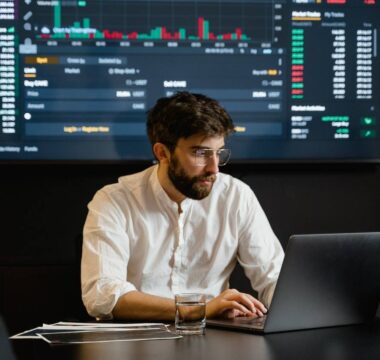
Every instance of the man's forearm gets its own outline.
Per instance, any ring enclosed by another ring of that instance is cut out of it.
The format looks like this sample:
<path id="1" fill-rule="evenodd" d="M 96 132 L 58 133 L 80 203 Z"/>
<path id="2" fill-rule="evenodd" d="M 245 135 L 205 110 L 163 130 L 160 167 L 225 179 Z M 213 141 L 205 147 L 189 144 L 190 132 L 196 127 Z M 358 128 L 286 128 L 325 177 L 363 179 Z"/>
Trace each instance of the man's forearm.
<path id="1" fill-rule="evenodd" d="M 112 312 L 115 319 L 132 320 L 168 320 L 173 321 L 175 316 L 175 304 L 173 299 L 166 298 L 148 294 L 137 291 L 131 291 L 121 296 L 118 300 Z"/>
<path id="2" fill-rule="evenodd" d="M 137 291 L 132 291 L 125 294 L 119 298 L 112 312 L 115 319 L 128 320 L 174 321 L 175 315 L 175 304 L 174 299 L 166 298 L 148 294 Z M 206 305 L 206 317 L 211 318 L 219 316 L 233 317 L 242 315 L 257 316 L 261 316 L 267 311 L 264 305 L 259 301 L 250 295 L 238 291 L 233 289 L 227 289 L 218 296 L 209 301 Z"/>

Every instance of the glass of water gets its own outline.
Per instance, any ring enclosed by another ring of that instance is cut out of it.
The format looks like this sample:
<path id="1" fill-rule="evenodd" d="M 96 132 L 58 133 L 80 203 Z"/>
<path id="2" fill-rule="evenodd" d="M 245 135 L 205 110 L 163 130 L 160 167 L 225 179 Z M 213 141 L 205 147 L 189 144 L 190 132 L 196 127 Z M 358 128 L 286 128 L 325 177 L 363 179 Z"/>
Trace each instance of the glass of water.
<path id="1" fill-rule="evenodd" d="M 181 294 L 175 294 L 175 306 L 176 310 L 175 319 L 175 328 L 177 334 L 186 335 L 202 335 L 205 333 L 206 317 L 206 294 L 190 293 L 183 293 Z"/>

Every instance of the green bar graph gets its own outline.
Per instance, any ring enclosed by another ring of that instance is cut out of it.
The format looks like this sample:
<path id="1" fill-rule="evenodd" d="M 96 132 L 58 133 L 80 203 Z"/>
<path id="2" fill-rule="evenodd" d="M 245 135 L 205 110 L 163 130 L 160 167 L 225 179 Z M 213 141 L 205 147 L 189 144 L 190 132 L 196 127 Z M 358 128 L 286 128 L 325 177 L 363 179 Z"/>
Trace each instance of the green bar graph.
<path id="1" fill-rule="evenodd" d="M 157 28 L 152 29 L 150 33 L 150 37 L 149 35 L 147 35 L 147 39 L 158 40 L 161 38 L 161 28 L 159 27 L 155 27 Z"/>
<path id="2" fill-rule="evenodd" d="M 61 0 L 58 0 L 58 4 L 54 7 L 54 26 L 60 28 L 61 26 Z"/>
<path id="3" fill-rule="evenodd" d="M 91 29 L 91 18 L 85 17 L 73 22 L 72 25 L 62 25 L 62 7 L 67 6 L 66 2 L 62 4 L 62 0 L 55 0 L 53 6 L 54 30 L 51 35 L 43 34 L 38 36 L 42 38 L 68 39 L 72 38 L 79 39 L 126 39 L 149 40 L 188 40 L 192 41 L 207 40 L 231 40 L 235 41 L 240 40 L 247 41 L 252 39 L 245 34 L 243 34 L 241 28 L 236 28 L 236 32 L 215 35 L 210 28 L 210 22 L 202 17 L 198 18 L 197 34 L 190 35 L 184 27 L 168 30 L 166 26 L 159 26 L 154 28 L 148 29 L 146 33 L 139 33 L 136 31 L 131 31 L 126 34 L 119 31 L 112 31 L 108 29 Z M 303 29 L 292 29 L 292 39 L 293 43 L 303 44 Z M 78 7 L 87 7 L 87 0 L 76 0 L 75 2 Z M 301 47 L 293 51 L 293 60 L 297 58 L 301 58 L 303 54 L 294 54 L 301 51 Z M 92 31 L 81 31 L 82 29 L 90 30 Z"/>
<path id="4" fill-rule="evenodd" d="M 90 19 L 88 18 L 84 18 L 83 21 L 83 27 L 86 28 L 90 28 Z"/>
<path id="5" fill-rule="evenodd" d="M 179 31 L 180 40 L 185 40 L 186 38 L 186 29 L 182 28 L 180 28 Z"/>
<path id="6" fill-rule="evenodd" d="M 203 23 L 203 35 L 205 40 L 208 40 L 209 38 L 209 21 L 205 20 Z"/>

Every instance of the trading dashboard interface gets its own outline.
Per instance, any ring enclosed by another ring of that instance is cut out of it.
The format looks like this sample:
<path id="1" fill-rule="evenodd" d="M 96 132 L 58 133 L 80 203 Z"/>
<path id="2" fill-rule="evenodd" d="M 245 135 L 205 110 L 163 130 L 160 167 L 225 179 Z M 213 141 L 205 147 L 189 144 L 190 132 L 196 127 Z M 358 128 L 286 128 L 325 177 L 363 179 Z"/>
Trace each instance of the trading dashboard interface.
<path id="1" fill-rule="evenodd" d="M 146 113 L 160 97 L 169 96 L 179 91 L 202 93 L 218 100 L 232 116 L 236 131 L 228 141 L 233 161 L 310 160 L 380 160 L 380 91 L 379 54 L 380 0 L 177 0 L 173 1 L 151 0 L 0 0 L 0 160 L 153 160 L 146 134 Z"/>

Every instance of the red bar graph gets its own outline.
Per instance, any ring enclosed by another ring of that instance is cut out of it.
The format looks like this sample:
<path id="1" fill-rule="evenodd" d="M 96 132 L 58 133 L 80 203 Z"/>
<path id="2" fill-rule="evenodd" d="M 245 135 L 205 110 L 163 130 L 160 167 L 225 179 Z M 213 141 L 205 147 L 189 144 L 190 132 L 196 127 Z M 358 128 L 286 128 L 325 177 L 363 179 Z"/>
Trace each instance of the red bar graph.
<path id="1" fill-rule="evenodd" d="M 198 20 L 198 35 L 199 39 L 204 39 L 204 18 L 202 17 L 201 16 Z"/>
<path id="2" fill-rule="evenodd" d="M 346 4 L 347 0 L 327 0 L 327 4 Z"/>

